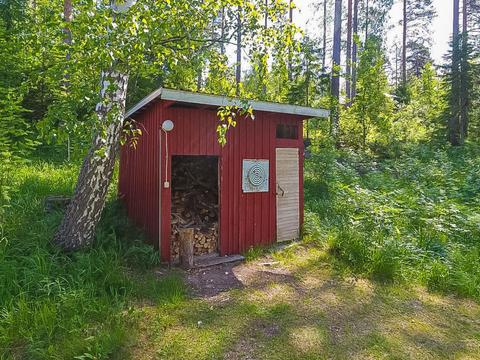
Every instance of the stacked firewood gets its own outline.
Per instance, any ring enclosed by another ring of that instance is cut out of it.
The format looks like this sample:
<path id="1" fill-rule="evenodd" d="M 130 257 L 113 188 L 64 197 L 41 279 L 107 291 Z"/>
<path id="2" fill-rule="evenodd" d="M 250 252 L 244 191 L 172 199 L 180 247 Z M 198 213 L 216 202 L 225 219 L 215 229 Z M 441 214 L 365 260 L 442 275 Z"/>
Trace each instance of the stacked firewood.
<path id="1" fill-rule="evenodd" d="M 205 229 L 198 228 L 194 228 L 194 256 L 198 256 L 212 253 L 217 252 L 218 226 L 216 223 L 211 228 Z M 172 244 L 171 249 L 172 257 L 176 262 L 179 258 L 179 253 L 180 245 L 178 232 L 178 228 L 173 230 L 172 237 Z"/>
<path id="2" fill-rule="evenodd" d="M 212 253 L 217 251 L 218 243 L 218 195 L 217 184 L 218 178 L 215 169 L 209 169 L 209 164 L 194 158 L 187 158 L 180 162 L 172 164 L 172 203 L 171 222 L 172 226 L 171 245 L 171 254 L 174 261 L 178 260 L 179 256 L 179 229 L 184 228 L 194 228 L 194 256 Z"/>

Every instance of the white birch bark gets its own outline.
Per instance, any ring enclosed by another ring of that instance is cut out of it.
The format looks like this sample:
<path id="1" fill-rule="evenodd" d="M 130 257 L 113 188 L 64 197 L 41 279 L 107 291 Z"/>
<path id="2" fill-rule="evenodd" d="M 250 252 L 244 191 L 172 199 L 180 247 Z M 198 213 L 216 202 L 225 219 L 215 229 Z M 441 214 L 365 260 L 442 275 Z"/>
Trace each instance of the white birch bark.
<path id="1" fill-rule="evenodd" d="M 96 228 L 99 222 L 105 205 L 108 188 L 112 178 L 116 157 L 118 151 L 124 123 L 125 106 L 129 74 L 120 72 L 113 68 L 102 72 L 101 83 L 100 100 L 96 107 L 95 111 L 98 118 L 99 129 L 94 137 L 91 148 L 84 160 L 79 174 L 74 194 L 61 223 L 54 237 L 54 242 L 67 251 L 72 251 L 90 245 L 94 240 Z M 127 11 L 135 4 L 136 0 L 130 0 L 117 5 L 113 2 L 112 7 L 117 13 L 123 13 Z"/>

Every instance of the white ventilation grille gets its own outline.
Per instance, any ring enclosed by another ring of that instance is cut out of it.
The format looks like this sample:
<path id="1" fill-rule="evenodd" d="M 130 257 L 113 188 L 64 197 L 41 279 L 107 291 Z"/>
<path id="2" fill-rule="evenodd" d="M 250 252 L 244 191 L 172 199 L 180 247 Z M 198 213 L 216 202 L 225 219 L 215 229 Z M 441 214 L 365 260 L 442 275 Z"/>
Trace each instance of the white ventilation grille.
<path id="1" fill-rule="evenodd" d="M 243 162 L 242 191 L 246 193 L 257 192 L 269 192 L 269 160 L 256 160 L 244 159 Z"/>

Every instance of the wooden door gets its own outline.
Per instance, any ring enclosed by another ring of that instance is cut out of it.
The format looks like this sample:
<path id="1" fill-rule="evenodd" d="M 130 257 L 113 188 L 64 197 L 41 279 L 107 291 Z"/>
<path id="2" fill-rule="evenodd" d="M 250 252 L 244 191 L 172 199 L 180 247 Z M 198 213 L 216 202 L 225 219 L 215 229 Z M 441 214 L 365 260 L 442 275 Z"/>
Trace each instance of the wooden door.
<path id="1" fill-rule="evenodd" d="M 299 206 L 299 152 L 298 148 L 276 148 L 276 197 L 277 219 L 277 241 L 298 240 L 300 231 L 299 218 L 300 211 Z"/>

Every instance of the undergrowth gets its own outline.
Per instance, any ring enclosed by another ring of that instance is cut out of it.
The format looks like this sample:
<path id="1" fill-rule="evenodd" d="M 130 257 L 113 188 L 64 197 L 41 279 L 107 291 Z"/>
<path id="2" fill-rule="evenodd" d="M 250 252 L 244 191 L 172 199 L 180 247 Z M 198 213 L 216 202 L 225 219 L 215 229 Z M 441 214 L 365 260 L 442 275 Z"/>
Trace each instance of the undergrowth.
<path id="1" fill-rule="evenodd" d="M 305 182 L 306 216 L 305 232 L 307 241 L 313 241 L 327 248 L 339 269 L 364 275 L 384 282 L 399 281 L 417 281 L 424 284 L 431 290 L 454 293 L 480 300 L 480 146 L 469 144 L 461 148 L 436 148 L 425 145 L 410 148 L 401 156 L 391 159 L 379 159 L 345 150 L 332 150 L 327 147 L 315 152 L 310 160 L 306 161 Z"/>
<path id="2" fill-rule="evenodd" d="M 72 194 L 78 166 L 39 164 L 22 165 L 9 175 L 9 204 L 5 210 L 0 238 L 0 358 L 57 359 L 96 359 L 116 357 L 123 353 L 135 331 L 136 317 L 132 307 L 135 302 L 166 303 L 176 303 L 184 298 L 183 282 L 179 276 L 172 275 L 161 280 L 145 270 L 159 264 L 158 252 L 142 243 L 143 235 L 129 224 L 121 206 L 114 199 L 115 187 L 113 186 L 93 247 L 70 255 L 60 252 L 50 241 L 62 215 L 60 211 L 46 214 L 43 208 L 43 201 L 47 195 Z"/>
<path id="3" fill-rule="evenodd" d="M 160 279 L 147 269 L 159 264 L 158 252 L 143 243 L 143 234 L 129 224 L 121 206 L 115 200 L 115 185 L 111 190 L 108 204 L 97 232 L 97 239 L 91 248 L 72 254 L 64 254 L 49 242 L 62 216 L 61 211 L 45 214 L 43 202 L 47 195 L 72 194 L 78 168 L 74 165 L 54 165 L 38 162 L 18 166 L 2 176 L 5 193 L 0 224 L 0 358 L 55 359 L 95 359 L 128 357 L 128 347 L 135 339 L 139 317 L 135 304 L 177 304 L 185 300 L 185 289 L 180 276 L 174 274 Z M 328 250 L 331 259 L 339 269 L 367 276 L 382 282 L 417 282 L 425 284 L 431 290 L 452 293 L 480 300 L 480 146 L 470 144 L 460 149 L 419 146 L 394 159 L 379 159 L 344 150 L 338 151 L 327 147 L 314 153 L 312 158 L 306 162 L 305 180 L 306 220 L 304 231 L 306 240 Z M 263 253 L 263 249 L 252 249 L 247 256 L 253 260 Z"/>

